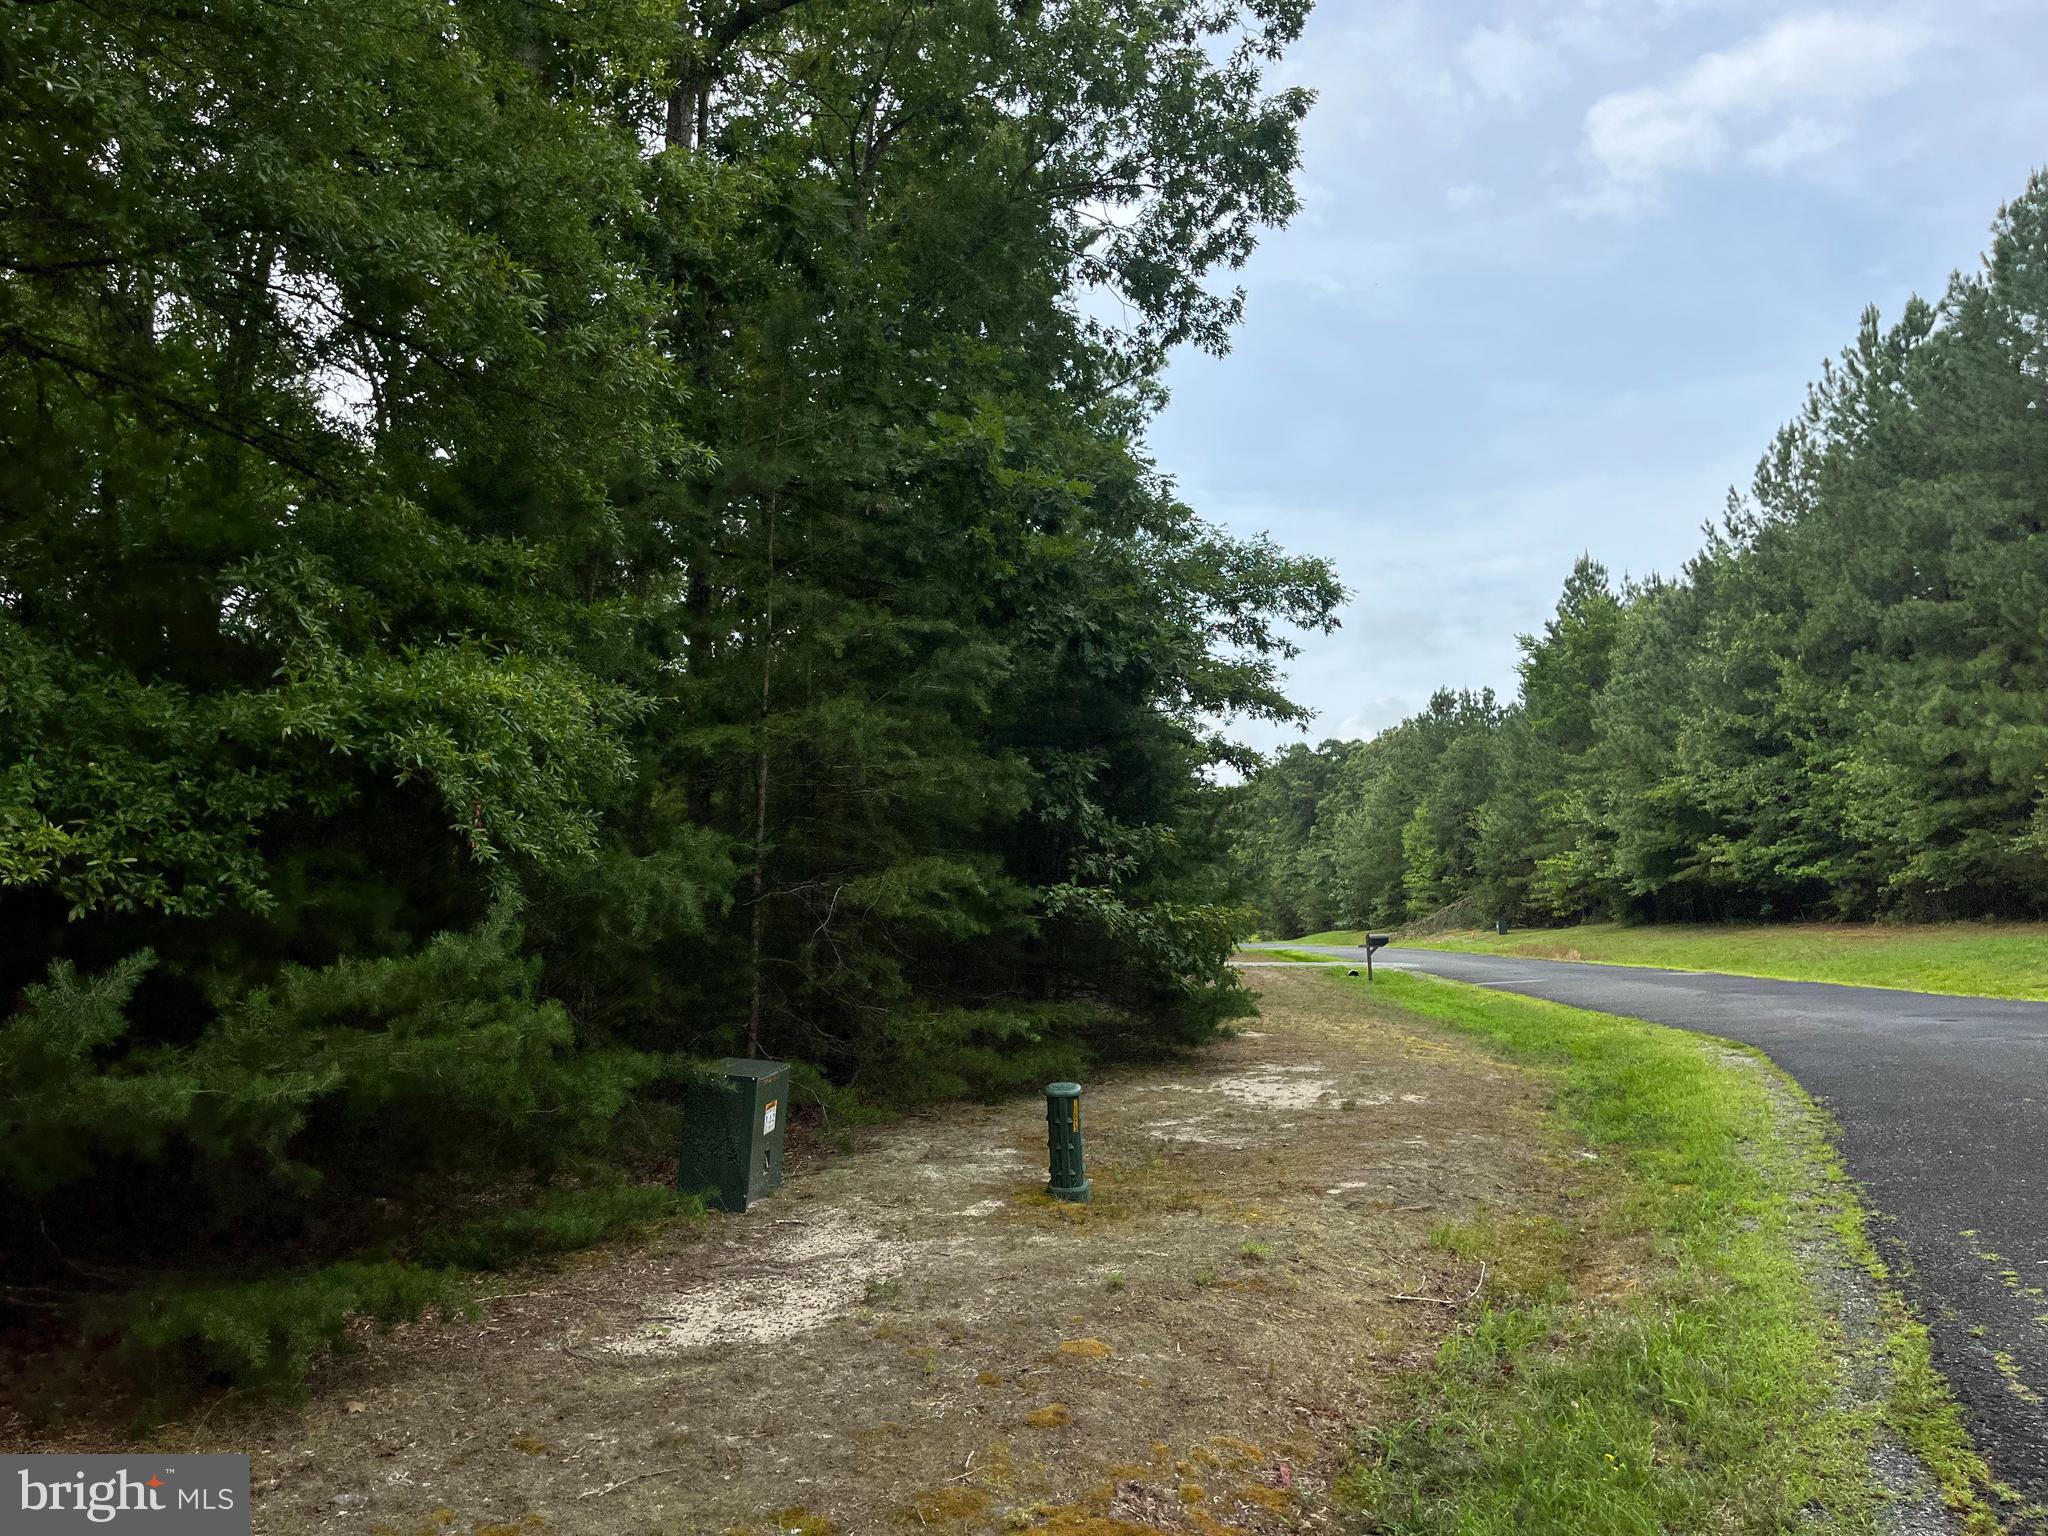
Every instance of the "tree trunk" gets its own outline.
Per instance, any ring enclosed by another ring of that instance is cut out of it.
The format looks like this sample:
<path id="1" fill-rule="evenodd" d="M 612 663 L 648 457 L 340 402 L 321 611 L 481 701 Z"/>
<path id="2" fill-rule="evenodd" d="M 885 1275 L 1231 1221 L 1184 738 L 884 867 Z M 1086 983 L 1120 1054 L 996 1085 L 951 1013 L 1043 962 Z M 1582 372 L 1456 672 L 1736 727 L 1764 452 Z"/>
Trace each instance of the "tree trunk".
<path id="1" fill-rule="evenodd" d="M 776 523 L 776 498 L 772 491 L 767 502 L 766 552 L 767 568 L 761 641 L 760 735 L 757 747 L 750 953 L 751 987 L 748 1052 L 751 1057 L 760 1057 L 766 979 L 763 965 L 766 873 L 765 860 L 770 772 L 767 731 L 769 722 L 774 614 L 774 558 Z"/>

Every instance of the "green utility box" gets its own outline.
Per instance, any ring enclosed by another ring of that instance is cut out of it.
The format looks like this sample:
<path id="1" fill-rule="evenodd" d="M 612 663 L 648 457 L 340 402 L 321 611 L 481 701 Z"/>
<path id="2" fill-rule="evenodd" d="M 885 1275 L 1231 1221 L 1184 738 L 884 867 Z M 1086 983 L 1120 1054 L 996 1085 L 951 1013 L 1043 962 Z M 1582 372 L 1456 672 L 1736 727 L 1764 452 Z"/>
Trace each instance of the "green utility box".
<path id="1" fill-rule="evenodd" d="M 677 1188 L 683 1194 L 704 1194 L 712 1204 L 727 1211 L 744 1212 L 752 1202 L 774 1191 L 781 1183 L 790 1072 L 788 1063 L 730 1058 L 717 1062 L 717 1076 L 690 1082 L 685 1093 Z"/>

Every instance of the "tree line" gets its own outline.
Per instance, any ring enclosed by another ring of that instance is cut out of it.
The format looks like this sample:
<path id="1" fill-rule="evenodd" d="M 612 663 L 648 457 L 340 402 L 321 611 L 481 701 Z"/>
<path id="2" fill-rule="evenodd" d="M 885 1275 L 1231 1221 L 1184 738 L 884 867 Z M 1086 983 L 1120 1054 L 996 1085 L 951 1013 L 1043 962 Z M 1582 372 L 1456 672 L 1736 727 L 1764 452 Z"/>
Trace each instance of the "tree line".
<path id="1" fill-rule="evenodd" d="M 1340 593 L 1327 566 L 1205 524 L 1144 452 L 1171 349 L 1224 350 L 1243 297 L 1223 276 L 1291 212 L 1303 94 L 1267 83 L 1307 0 L 624 1 L 544 6 L 521 0 L 58 0 L 12 8 L 0 65 L 0 1239 L 0 1322 L 82 1315 L 150 1352 L 287 1380 L 356 1312 L 403 1316 L 448 1295 L 442 1277 L 662 1207 L 630 1193 L 673 1148 L 672 1094 L 697 1061 L 729 1052 L 795 1058 L 805 1099 L 837 1106 L 1006 1089 L 1111 1053 L 1192 1041 L 1245 1004 L 1222 964 L 1240 928 L 1205 775 L 1251 759 L 1219 721 L 1301 718 L 1279 679 L 1297 629 L 1328 629 Z"/>
<path id="2" fill-rule="evenodd" d="M 1981 268 L 1953 276 L 1938 304 L 1914 298 L 1889 327 L 1867 310 L 1855 341 L 1831 362 L 1679 576 L 1618 581 L 1592 557 L 1578 560 L 1542 633 L 1521 636 L 1518 697 L 1443 690 L 1419 713 L 1368 741 L 1331 741 L 1281 752 L 1232 793 L 1223 818 L 1265 931 L 1283 935 L 1416 920 L 1458 901 L 1470 922 L 2023 917 L 2048 914 L 2048 176 L 2038 174 L 1997 217 Z"/>

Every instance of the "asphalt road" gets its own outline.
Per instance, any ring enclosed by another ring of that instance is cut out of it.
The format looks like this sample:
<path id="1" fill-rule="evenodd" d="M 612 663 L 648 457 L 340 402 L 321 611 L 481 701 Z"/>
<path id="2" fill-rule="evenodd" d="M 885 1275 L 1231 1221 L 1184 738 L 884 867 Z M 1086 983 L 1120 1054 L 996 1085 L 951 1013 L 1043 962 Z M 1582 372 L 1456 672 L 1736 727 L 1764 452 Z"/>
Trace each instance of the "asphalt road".
<path id="1" fill-rule="evenodd" d="M 1840 1149 L 1873 1214 L 1872 1237 L 1932 1332 L 1936 1359 L 1963 1401 L 1995 1473 L 2036 1501 L 2048 1502 L 2048 1004 L 1390 947 L 1377 954 L 1376 967 L 1414 970 L 1590 1009 L 1702 1031 L 1760 1047 L 1828 1107 L 1840 1125 Z M 1288 945 L 1292 948 L 1362 961 L 1362 948 Z"/>

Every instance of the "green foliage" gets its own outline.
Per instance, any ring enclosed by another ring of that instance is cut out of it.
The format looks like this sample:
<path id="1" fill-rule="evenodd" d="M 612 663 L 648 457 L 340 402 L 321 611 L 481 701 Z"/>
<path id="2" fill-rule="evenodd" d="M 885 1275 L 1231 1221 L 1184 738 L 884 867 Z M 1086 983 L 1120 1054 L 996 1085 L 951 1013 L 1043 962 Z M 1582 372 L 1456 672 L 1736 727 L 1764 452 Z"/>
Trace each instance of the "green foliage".
<path id="1" fill-rule="evenodd" d="M 424 1235 L 411 1259 L 355 1259 L 249 1279 L 169 1280 L 99 1303 L 91 1310 L 92 1331 L 118 1336 L 121 1352 L 147 1374 L 176 1388 L 202 1376 L 288 1396 L 299 1392 L 309 1369 L 323 1355 L 346 1348 L 354 1325 L 365 1320 L 386 1328 L 428 1316 L 475 1316 L 477 1308 L 469 1272 L 505 1269 L 530 1258 L 584 1249 L 612 1233 L 679 1215 L 702 1215 L 702 1205 L 663 1186 L 604 1183 L 585 1188 L 550 1190 L 531 1203 Z"/>
<path id="2" fill-rule="evenodd" d="M 1225 817 L 1261 927 L 1280 933 L 1397 922 L 1473 896 L 1487 918 L 1528 921 L 2031 916 L 2048 906 L 2048 635 L 2039 618 L 2048 587 L 2048 418 L 2040 387 L 2048 317 L 2048 175 L 2038 175 L 1997 220 L 1983 270 L 1954 278 L 1938 306 L 1914 298 L 1890 328 L 1869 311 L 1854 343 L 1823 374 L 1681 576 L 1614 586 L 1597 562 L 1579 560 L 1542 635 L 1522 636 L 1521 697 L 1507 712 L 1466 712 L 1444 742 L 1445 700 L 1376 739 L 1284 753 L 1235 791 Z"/>
<path id="3" fill-rule="evenodd" d="M 594 198 L 637 203 L 638 158 L 616 130 L 517 60 L 514 44 L 566 67 L 627 42 L 604 18 L 558 18 L 541 38 L 519 8 L 475 7 L 460 29 L 407 0 L 185 8 L 139 0 L 106 8 L 42 7 L 10 28 L 5 298 L 0 304 L 0 434 L 11 445 L 0 493 L 10 512 L 0 556 L 0 695 L 5 883 L 58 896 L 72 913 L 266 911 L 279 822 L 388 799 L 409 784 L 470 856 L 556 858 L 591 841 L 591 795 L 628 766 L 615 726 L 634 703 L 573 656 L 583 622 L 558 580 L 562 559 L 606 537 L 603 479 L 665 456 L 666 366 L 645 341 L 653 291 L 621 269 L 618 225 L 585 216 Z"/>
<path id="4" fill-rule="evenodd" d="M 0 1196 L 38 1202 L 100 1175 L 116 1160 L 158 1161 L 172 1142 L 193 1159 L 188 1178 L 239 1181 L 259 1171 L 278 1186 L 278 1198 L 310 1199 L 329 1176 L 359 1187 L 376 1175 L 394 1193 L 467 1167 L 532 1165 L 601 1146 L 622 1103 L 659 1070 L 653 1059 L 621 1050 L 574 1051 L 570 1020 L 558 1004 L 533 998 L 534 964 L 515 955 L 515 913 L 505 908 L 474 933 L 441 933 L 414 956 L 340 961 L 318 972 L 287 966 L 274 984 L 234 998 L 195 1040 L 174 1046 L 139 1036 L 128 1005 L 151 957 L 139 954 L 98 978 L 82 982 L 67 962 L 54 962 L 50 981 L 27 989 L 27 1008 L 0 1033 L 0 1064 L 7 1087 L 0 1101 Z"/>
<path id="5" fill-rule="evenodd" d="M 581 1189 L 550 1190 L 534 1203 L 469 1222 L 451 1231 L 429 1235 L 419 1246 L 419 1260 L 429 1266 L 477 1271 L 502 1270 L 528 1257 L 581 1250 L 618 1230 L 681 1215 L 701 1215 L 702 1204 L 665 1186 L 608 1183 Z"/>
<path id="6" fill-rule="evenodd" d="M 123 1075 L 101 1070 L 99 1056 L 128 1032 L 126 1009 L 136 986 L 155 958 L 145 949 L 100 976 L 82 980 L 68 961 L 53 961 L 49 982 L 27 988 L 24 1007 L 0 1034 L 0 1184 L 39 1197 L 92 1174 L 98 1156 L 115 1151 L 150 1156 L 190 1112 L 192 1092 L 187 1085 L 159 1076 Z"/>
<path id="7" fill-rule="evenodd" d="M 39 1285 L 84 1266 L 163 1272 L 289 1269 L 240 1302 L 169 1283 L 155 1342 L 263 1378 L 292 1375 L 353 1307 L 397 1315 L 410 1291 L 359 1256 L 397 1252 L 573 1159 L 619 1159 L 693 1060 L 744 1051 L 804 1062 L 804 1093 L 842 1116 L 866 1100 L 998 1092 L 1099 1057 L 1193 1042 L 1246 1003 L 1223 963 L 1237 927 L 1207 771 L 1249 761 L 1228 723 L 1301 718 L 1279 687 L 1295 629 L 1328 630 L 1341 594 L 1328 567 L 1207 525 L 1147 460 L 1143 435 L 1170 347 L 1225 348 L 1242 296 L 1216 280 L 1289 214 L 1304 94 L 1267 78 L 1304 23 L 1306 0 L 1111 0 L 1096 6 L 784 4 L 537 8 L 520 0 L 112 3 L 26 7 L 9 19 L 0 180 L 0 925 L 0 1280 Z M 553 1245 L 609 1217 L 549 1206 L 437 1251 L 452 1263 Z M 1100 289 L 1125 299 L 1122 323 L 1084 318 Z"/>
<path id="8" fill-rule="evenodd" d="M 965 1096 L 993 1100 L 1033 1089 L 1048 1081 L 1078 1080 L 1100 1053 L 1115 1046 L 1120 1035 L 1142 1035 L 1138 1021 L 1116 1017 L 1091 1004 L 1068 1002 L 892 1015 L 886 1027 L 881 1049 L 864 1066 L 856 1085 L 874 1102 L 909 1106 Z"/>
<path id="9" fill-rule="evenodd" d="M 1232 796 L 1220 819 L 1229 830 L 1240 874 L 1257 903 L 1255 919 L 1261 928 L 1284 934 L 1350 925 L 1385 926 L 1444 904 L 1480 875 L 1479 855 L 1487 845 L 1477 816 L 1489 799 L 1496 767 L 1489 747 L 1504 730 L 1503 714 L 1490 692 L 1471 694 L 1440 690 L 1424 711 L 1367 743 L 1325 742 L 1319 748 L 1296 747 L 1278 755 Z"/>
<path id="10" fill-rule="evenodd" d="M 265 1280 L 176 1285 L 136 1293 L 101 1311 L 95 1323 L 100 1331 L 118 1331 L 128 1356 L 173 1380 L 198 1374 L 212 1374 L 233 1383 L 286 1393 L 295 1391 L 318 1356 L 344 1346 L 352 1323 L 364 1317 L 386 1328 L 433 1313 L 444 1317 L 475 1314 L 467 1280 L 459 1273 L 388 1262 L 347 1262 L 289 1273 Z"/>

